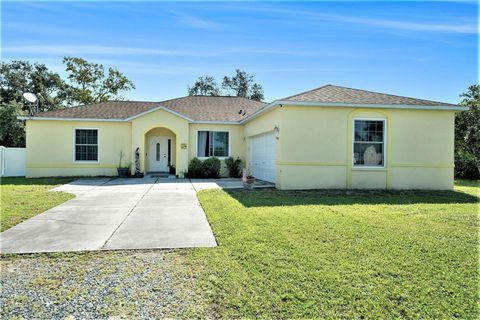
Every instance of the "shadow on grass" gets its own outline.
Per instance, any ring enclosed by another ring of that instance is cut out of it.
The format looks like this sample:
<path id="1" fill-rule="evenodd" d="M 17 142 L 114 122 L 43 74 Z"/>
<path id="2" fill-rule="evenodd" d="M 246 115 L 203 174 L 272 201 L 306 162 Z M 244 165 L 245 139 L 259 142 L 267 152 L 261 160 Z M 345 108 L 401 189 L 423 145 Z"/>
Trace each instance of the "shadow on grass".
<path id="1" fill-rule="evenodd" d="M 372 205 L 379 204 L 392 205 L 415 204 L 443 204 L 466 203 L 479 203 L 479 198 L 462 192 L 450 191 L 390 191 L 368 190 L 362 191 L 358 190 L 319 190 L 297 191 L 267 190 L 256 189 L 252 190 L 230 189 L 223 190 L 246 207 L 281 206 L 314 205 L 351 205 L 355 204 L 364 205 Z"/>
<path id="2" fill-rule="evenodd" d="M 3 185 L 55 185 L 68 183 L 76 179 L 75 177 L 59 177 L 37 178 L 14 177 L 13 177 L 6 177 L 0 179 L 0 184 Z"/>

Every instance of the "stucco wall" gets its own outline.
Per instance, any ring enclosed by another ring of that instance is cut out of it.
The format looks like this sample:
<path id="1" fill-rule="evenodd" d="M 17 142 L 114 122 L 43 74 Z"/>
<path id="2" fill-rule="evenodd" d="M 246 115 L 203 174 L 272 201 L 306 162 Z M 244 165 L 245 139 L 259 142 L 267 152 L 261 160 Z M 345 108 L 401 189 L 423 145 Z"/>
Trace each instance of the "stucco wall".
<path id="1" fill-rule="evenodd" d="M 277 160 L 281 189 L 344 188 L 428 189 L 453 189 L 453 165 L 454 111 L 375 109 L 333 108 L 284 106 L 278 109 L 282 111 L 281 142 L 281 151 Z M 386 168 L 370 169 L 352 167 L 352 127 L 354 118 L 370 118 L 386 120 Z"/>
<path id="2" fill-rule="evenodd" d="M 89 176 L 104 175 L 109 176 L 117 174 L 116 169 L 118 165 L 120 151 L 124 151 L 125 157 L 122 163 L 128 163 L 132 161 L 131 152 L 131 128 L 130 123 L 106 122 L 51 121 L 36 121 L 28 120 L 26 123 L 26 145 L 27 149 L 26 172 L 26 177 L 61 176 Z M 93 128 L 98 129 L 99 147 L 99 159 L 98 163 L 82 163 L 74 162 L 74 128 Z"/>
<path id="3" fill-rule="evenodd" d="M 195 157 L 197 157 L 197 131 L 225 131 L 229 132 L 229 155 L 234 158 L 238 157 L 243 161 L 245 161 L 245 152 L 244 129 L 244 125 L 216 124 L 190 124 L 189 131 L 189 139 L 191 147 L 189 149 L 189 161 Z M 221 175 L 225 177 L 228 176 L 228 171 L 222 158 L 222 162 Z"/>
<path id="4" fill-rule="evenodd" d="M 188 154 L 189 150 L 192 146 L 189 143 L 189 122 L 186 120 L 178 116 L 162 110 L 159 110 L 137 118 L 132 121 L 132 149 L 131 154 L 133 155 L 138 146 L 140 149 L 140 163 L 141 171 L 145 173 L 146 163 L 145 159 L 148 146 L 146 142 L 145 136 L 150 130 L 158 128 L 165 128 L 173 132 L 176 137 L 175 151 L 176 157 L 176 163 L 177 175 L 182 176 L 188 169 Z M 185 150 L 182 148 L 182 144 L 186 146 Z"/>

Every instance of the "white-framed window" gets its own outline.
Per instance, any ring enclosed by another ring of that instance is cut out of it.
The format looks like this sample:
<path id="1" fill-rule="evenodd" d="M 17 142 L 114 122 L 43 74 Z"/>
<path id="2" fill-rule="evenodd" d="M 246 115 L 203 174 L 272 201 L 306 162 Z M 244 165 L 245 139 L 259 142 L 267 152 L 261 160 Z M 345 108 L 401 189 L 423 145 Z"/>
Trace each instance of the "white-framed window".
<path id="1" fill-rule="evenodd" d="M 79 162 L 98 162 L 98 129 L 75 129 L 74 146 L 74 161 Z"/>
<path id="2" fill-rule="evenodd" d="M 386 128 L 384 119 L 354 119 L 353 128 L 353 167 L 370 167 L 385 168 L 385 153 L 386 149 L 385 146 Z"/>
<path id="3" fill-rule="evenodd" d="M 201 158 L 212 157 L 216 157 L 223 158 L 229 156 L 229 131 L 197 131 L 197 157 Z"/>

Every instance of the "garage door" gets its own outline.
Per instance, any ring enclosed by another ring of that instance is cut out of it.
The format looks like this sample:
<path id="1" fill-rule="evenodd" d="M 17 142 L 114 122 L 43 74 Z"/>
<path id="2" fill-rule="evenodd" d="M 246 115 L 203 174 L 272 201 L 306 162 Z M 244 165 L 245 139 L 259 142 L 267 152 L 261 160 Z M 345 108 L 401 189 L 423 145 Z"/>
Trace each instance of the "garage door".
<path id="1" fill-rule="evenodd" d="M 275 183 L 275 171 L 276 152 L 275 148 L 276 140 L 275 134 L 273 131 L 268 133 L 262 134 L 251 138 L 250 147 L 251 156 L 250 159 L 250 168 L 252 175 L 258 179 Z"/>

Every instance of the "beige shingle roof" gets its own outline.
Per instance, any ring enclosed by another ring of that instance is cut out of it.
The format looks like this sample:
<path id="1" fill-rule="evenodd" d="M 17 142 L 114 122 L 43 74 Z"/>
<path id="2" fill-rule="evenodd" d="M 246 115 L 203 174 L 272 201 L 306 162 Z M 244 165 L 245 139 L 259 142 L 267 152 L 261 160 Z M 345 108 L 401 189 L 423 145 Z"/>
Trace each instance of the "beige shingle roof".
<path id="1" fill-rule="evenodd" d="M 179 98 L 158 102 L 124 101 L 110 101 L 50 111 L 37 114 L 36 117 L 45 118 L 69 118 L 92 119 L 126 119 L 161 106 L 195 121 L 240 121 L 260 110 L 269 107 L 265 103 L 239 97 L 186 96 Z M 437 106 L 457 106 L 447 103 L 399 96 L 331 85 L 325 86 L 281 99 L 275 101 L 282 101 L 328 103 L 364 104 L 373 105 L 388 105 Z M 238 113 L 242 109 L 242 114 Z"/>
<path id="2" fill-rule="evenodd" d="M 362 104 L 397 105 L 435 106 L 455 106 L 452 104 L 433 101 L 406 97 L 362 90 L 332 85 L 326 85 L 321 87 L 281 99 L 277 100 L 286 101 L 306 102 L 335 103 Z"/>
<path id="3" fill-rule="evenodd" d="M 251 114 L 262 107 L 265 103 L 239 97 L 221 97 L 199 96 L 189 96 L 185 97 L 158 102 L 124 101 L 108 101 L 49 111 L 37 114 L 36 117 L 51 118 L 69 118 L 92 119 L 126 119 L 161 106 L 169 109 L 193 120 L 198 121 L 238 121 Z M 239 114 L 239 110 L 243 110 L 245 114 Z"/>

